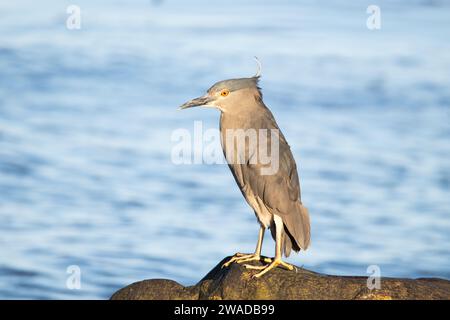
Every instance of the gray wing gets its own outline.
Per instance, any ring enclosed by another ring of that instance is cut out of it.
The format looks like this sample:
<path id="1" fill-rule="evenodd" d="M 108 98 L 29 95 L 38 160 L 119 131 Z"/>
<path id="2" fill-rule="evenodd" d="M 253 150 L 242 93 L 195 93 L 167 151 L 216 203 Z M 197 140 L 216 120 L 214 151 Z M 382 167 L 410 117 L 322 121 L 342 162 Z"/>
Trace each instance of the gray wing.
<path id="1" fill-rule="evenodd" d="M 263 202 L 269 211 L 280 216 L 289 232 L 295 240 L 300 248 L 306 249 L 309 245 L 310 231 L 309 215 L 307 209 L 301 205 L 300 187 L 297 167 L 290 148 L 284 136 L 278 126 L 269 109 L 265 108 L 263 115 L 255 118 L 249 126 L 253 128 L 276 129 L 278 133 L 277 138 L 279 142 L 279 164 L 278 169 L 274 174 L 268 175 L 261 175 L 261 167 L 264 165 L 247 163 L 241 164 L 228 164 L 245 198 L 248 189 Z M 271 137 L 269 133 L 268 137 L 269 145 Z"/>
<path id="2" fill-rule="evenodd" d="M 279 159 L 278 169 L 274 174 L 268 175 L 262 175 L 260 170 L 262 165 L 258 164 L 254 165 L 249 164 L 246 169 L 250 172 L 245 182 L 248 183 L 255 194 L 263 201 L 266 206 L 282 215 L 288 215 L 293 209 L 294 203 L 301 201 L 299 180 L 296 163 L 292 154 L 290 147 L 281 131 L 275 121 L 269 110 L 264 122 L 268 124 L 268 129 L 276 129 L 278 133 L 276 137 L 278 139 L 279 149 L 278 155 Z M 268 134 L 268 140 L 271 141 L 272 137 Z"/>

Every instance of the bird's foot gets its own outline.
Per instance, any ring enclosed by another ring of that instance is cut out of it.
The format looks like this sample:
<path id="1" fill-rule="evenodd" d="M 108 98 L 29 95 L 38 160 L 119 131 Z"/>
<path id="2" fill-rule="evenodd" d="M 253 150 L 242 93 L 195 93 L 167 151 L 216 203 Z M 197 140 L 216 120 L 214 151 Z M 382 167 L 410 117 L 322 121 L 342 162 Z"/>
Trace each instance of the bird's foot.
<path id="1" fill-rule="evenodd" d="M 238 263 L 238 264 L 246 262 L 257 261 L 262 261 L 267 263 L 271 263 L 272 259 L 264 257 L 258 254 L 248 254 L 236 253 L 232 258 L 222 265 L 222 268 L 230 266 L 233 263 Z"/>
<path id="2" fill-rule="evenodd" d="M 274 258 L 276 259 L 270 259 L 271 261 L 272 262 L 268 265 L 263 266 L 259 266 L 247 265 L 249 264 L 244 265 L 247 269 L 258 270 L 262 270 L 262 271 L 254 275 L 253 274 L 253 278 L 258 278 L 260 277 L 269 271 L 279 266 L 291 271 L 295 269 L 295 266 L 292 265 L 281 260 L 282 259 L 278 259 Z"/>

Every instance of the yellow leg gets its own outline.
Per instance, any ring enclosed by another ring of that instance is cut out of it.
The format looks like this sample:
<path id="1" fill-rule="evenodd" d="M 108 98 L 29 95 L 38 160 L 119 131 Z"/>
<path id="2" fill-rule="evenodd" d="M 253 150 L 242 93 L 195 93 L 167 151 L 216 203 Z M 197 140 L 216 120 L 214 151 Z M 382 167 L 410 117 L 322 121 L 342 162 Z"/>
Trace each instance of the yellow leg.
<path id="1" fill-rule="evenodd" d="M 276 231 L 276 240 L 275 257 L 270 264 L 265 266 L 261 266 L 245 265 L 246 268 L 256 270 L 263 270 L 253 276 L 253 278 L 258 278 L 260 277 L 269 271 L 277 267 L 277 266 L 281 266 L 289 270 L 294 270 L 294 266 L 283 261 L 282 260 L 281 239 L 283 224 L 282 219 L 278 216 L 274 214 L 274 219 Z"/>
<path id="2" fill-rule="evenodd" d="M 261 252 L 265 229 L 263 226 L 261 226 L 259 232 L 257 245 L 254 253 L 252 254 L 247 254 L 237 253 L 229 260 L 225 263 L 224 263 L 222 267 L 227 267 L 231 265 L 233 263 L 240 263 L 254 261 L 261 261 Z M 271 259 L 266 258 L 262 259 L 266 262 L 271 262 Z"/>

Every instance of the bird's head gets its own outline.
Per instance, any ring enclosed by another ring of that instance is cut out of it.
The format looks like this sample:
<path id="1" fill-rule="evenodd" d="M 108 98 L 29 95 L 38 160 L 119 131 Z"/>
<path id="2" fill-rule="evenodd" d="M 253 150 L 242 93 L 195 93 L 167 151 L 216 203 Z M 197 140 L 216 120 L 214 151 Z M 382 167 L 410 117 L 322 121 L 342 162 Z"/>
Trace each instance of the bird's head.
<path id="1" fill-rule="evenodd" d="M 181 105 L 179 109 L 185 109 L 198 106 L 218 109 L 223 112 L 227 112 L 236 111 L 237 107 L 243 105 L 262 99 L 262 95 L 258 86 L 258 82 L 261 74 L 261 65 L 258 59 L 255 58 L 258 64 L 258 68 L 257 72 L 253 77 L 245 78 L 231 79 L 220 81 L 211 86 L 203 96 L 193 99 Z"/>

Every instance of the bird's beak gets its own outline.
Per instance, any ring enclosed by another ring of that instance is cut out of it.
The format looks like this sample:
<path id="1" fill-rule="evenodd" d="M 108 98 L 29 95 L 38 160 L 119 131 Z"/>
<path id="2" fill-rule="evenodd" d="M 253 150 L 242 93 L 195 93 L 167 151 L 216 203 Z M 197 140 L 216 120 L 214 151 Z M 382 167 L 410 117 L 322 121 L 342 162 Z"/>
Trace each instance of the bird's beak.
<path id="1" fill-rule="evenodd" d="M 199 106 L 203 106 L 207 105 L 213 100 L 210 96 L 206 94 L 206 95 L 191 100 L 185 103 L 179 107 L 180 110 L 194 107 Z"/>

